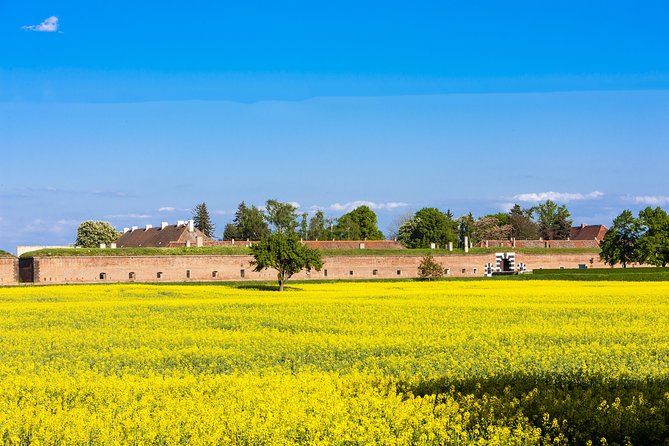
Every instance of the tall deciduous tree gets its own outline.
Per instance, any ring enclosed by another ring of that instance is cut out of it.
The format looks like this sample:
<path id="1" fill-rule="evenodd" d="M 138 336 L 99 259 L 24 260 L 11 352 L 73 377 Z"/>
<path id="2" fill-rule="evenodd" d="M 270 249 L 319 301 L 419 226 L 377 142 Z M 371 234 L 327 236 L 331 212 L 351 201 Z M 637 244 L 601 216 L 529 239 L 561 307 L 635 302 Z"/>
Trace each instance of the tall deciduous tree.
<path id="1" fill-rule="evenodd" d="M 639 220 L 634 217 L 631 211 L 625 210 L 618 216 L 613 221 L 612 227 L 608 230 L 602 241 L 600 257 L 603 261 L 612 266 L 619 262 L 625 269 L 628 263 L 634 262 L 639 260 L 638 251 L 638 244 L 641 233 L 641 226 Z"/>
<path id="2" fill-rule="evenodd" d="M 243 200 L 239 205 L 233 221 L 226 226 L 223 239 L 230 240 L 234 239 L 239 240 L 260 240 L 265 234 L 269 233 L 269 229 L 262 211 L 255 206 L 248 207 Z"/>
<path id="3" fill-rule="evenodd" d="M 479 218 L 474 225 L 474 238 L 477 240 L 504 240 L 510 238 L 512 227 L 508 224 L 500 224 L 501 219 L 496 215 L 492 215 Z"/>
<path id="4" fill-rule="evenodd" d="M 455 242 L 457 239 L 457 232 L 456 223 L 446 214 L 435 208 L 423 208 L 416 213 L 413 219 L 401 226 L 399 232 L 400 234 L 399 239 L 407 248 L 429 248 L 432 242 L 441 246 L 445 246 L 450 242 Z"/>
<path id="5" fill-rule="evenodd" d="M 471 212 L 467 214 L 462 216 L 456 220 L 457 229 L 458 235 L 458 246 L 463 249 L 465 245 L 465 238 L 466 236 L 469 242 L 475 243 L 478 241 L 475 237 L 475 220 Z"/>
<path id="6" fill-rule="evenodd" d="M 81 223 L 77 229 L 77 237 L 75 243 L 76 246 L 84 248 L 96 248 L 103 244 L 109 245 L 117 240 L 120 234 L 110 223 L 102 221 L 95 221 L 89 220 Z"/>
<path id="7" fill-rule="evenodd" d="M 309 240 L 324 240 L 332 238 L 332 232 L 333 222 L 331 218 L 326 218 L 324 213 L 322 210 L 318 210 L 311 218 L 309 222 L 307 233 Z"/>
<path id="8" fill-rule="evenodd" d="M 297 227 L 297 207 L 290 203 L 277 201 L 279 200 L 271 199 L 266 202 L 266 219 L 268 223 L 276 233 L 294 233 Z"/>
<path id="9" fill-rule="evenodd" d="M 319 271 L 322 267 L 322 258 L 319 250 L 315 249 L 311 249 L 301 243 L 295 233 L 278 232 L 264 236 L 259 243 L 251 246 L 251 252 L 255 259 L 251 262 L 254 267 L 254 271 L 259 272 L 265 269 L 272 268 L 277 271 L 277 278 L 279 286 L 279 290 L 283 291 L 285 281 L 303 269 L 309 271 L 312 269 Z"/>
<path id="10" fill-rule="evenodd" d="M 641 262 L 664 267 L 669 263 L 669 216 L 664 210 L 659 207 L 654 209 L 648 207 L 639 213 L 639 222 L 643 229 L 645 230 L 639 239 L 638 246 L 638 253 Z"/>
<path id="11" fill-rule="evenodd" d="M 517 204 L 515 204 L 508 214 L 508 222 L 511 226 L 512 229 L 511 236 L 516 239 L 529 240 L 534 240 L 539 238 L 539 232 L 537 224 L 532 221 L 532 209 L 523 209 Z"/>
<path id="12" fill-rule="evenodd" d="M 569 212 L 565 205 L 560 205 L 548 199 L 546 202 L 540 204 L 533 208 L 533 212 L 536 216 L 540 236 L 545 239 L 566 240 L 569 236 L 572 224 Z"/>
<path id="13" fill-rule="evenodd" d="M 195 206 L 193 210 L 192 217 L 195 228 L 196 228 L 203 232 L 207 237 L 213 238 L 214 234 L 215 227 L 211 220 L 206 204 L 203 202 Z"/>
<path id="14" fill-rule="evenodd" d="M 351 240 L 360 240 L 364 239 L 371 240 L 380 240 L 384 238 L 383 233 L 378 229 L 377 216 L 368 206 L 363 205 L 340 217 L 335 228 L 335 232 L 340 239 Z"/>

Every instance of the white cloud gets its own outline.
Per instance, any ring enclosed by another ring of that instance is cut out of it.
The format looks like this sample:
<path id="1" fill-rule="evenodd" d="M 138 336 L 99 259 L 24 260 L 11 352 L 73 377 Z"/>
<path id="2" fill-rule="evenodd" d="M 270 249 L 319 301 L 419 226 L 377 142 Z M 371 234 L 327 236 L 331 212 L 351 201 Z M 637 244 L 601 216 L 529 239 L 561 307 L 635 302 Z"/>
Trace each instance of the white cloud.
<path id="1" fill-rule="evenodd" d="M 664 196 L 661 195 L 657 196 L 631 196 L 623 197 L 627 200 L 639 204 L 643 204 L 651 206 L 663 206 L 669 204 L 669 196 Z"/>
<path id="2" fill-rule="evenodd" d="M 604 193 L 598 191 L 594 191 L 586 194 L 578 193 L 569 193 L 548 191 L 550 192 L 530 193 L 519 194 L 513 196 L 514 199 L 523 202 L 540 202 L 550 200 L 560 202 L 565 202 L 596 199 L 603 197 Z"/>
<path id="3" fill-rule="evenodd" d="M 162 207 L 158 209 L 158 212 L 174 212 L 175 210 L 175 208 L 170 206 L 165 206 L 167 207 Z"/>
<path id="4" fill-rule="evenodd" d="M 55 16 L 51 16 L 46 19 L 38 25 L 33 25 L 23 26 L 22 29 L 30 31 L 43 32 L 58 32 L 58 23 L 59 19 Z"/>
<path id="5" fill-rule="evenodd" d="M 513 203 L 507 202 L 503 202 L 505 203 L 498 203 L 497 205 L 500 210 L 507 213 L 513 208 L 515 204 Z"/>
<path id="6" fill-rule="evenodd" d="M 349 212 L 356 208 L 364 205 L 368 207 L 373 210 L 392 210 L 408 206 L 408 203 L 400 202 L 395 202 L 377 203 L 369 201 L 357 200 L 359 201 L 355 201 L 342 204 L 338 203 L 331 204 L 328 209 L 332 211 L 338 211 Z"/>

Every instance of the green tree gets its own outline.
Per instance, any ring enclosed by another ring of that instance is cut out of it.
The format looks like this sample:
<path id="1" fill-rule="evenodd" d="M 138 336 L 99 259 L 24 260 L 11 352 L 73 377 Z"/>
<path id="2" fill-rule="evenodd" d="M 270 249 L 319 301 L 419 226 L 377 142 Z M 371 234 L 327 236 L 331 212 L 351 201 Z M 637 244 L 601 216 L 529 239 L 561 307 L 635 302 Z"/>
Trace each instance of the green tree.
<path id="1" fill-rule="evenodd" d="M 362 205 L 339 218 L 334 230 L 338 238 L 348 240 L 380 240 L 384 239 L 383 233 L 378 229 L 377 218 L 376 214 L 368 206 Z"/>
<path id="2" fill-rule="evenodd" d="M 270 232 L 262 210 L 254 206 L 248 207 L 243 200 L 239 205 L 234 218 L 233 222 L 226 225 L 224 233 L 224 240 L 260 240 L 264 235 Z"/>
<path id="3" fill-rule="evenodd" d="M 500 224 L 503 219 L 498 218 L 498 214 L 478 218 L 474 225 L 474 239 L 479 241 L 486 240 L 503 240 L 511 238 L 512 226 L 508 224 Z"/>
<path id="4" fill-rule="evenodd" d="M 659 207 L 654 209 L 648 207 L 639 213 L 639 222 L 642 227 L 643 233 L 640 237 L 638 243 L 638 248 L 639 260 L 644 263 L 665 267 L 669 264 L 669 216 L 664 210 Z"/>
<path id="5" fill-rule="evenodd" d="M 317 210 L 310 220 L 307 231 L 309 241 L 310 240 L 326 240 L 332 238 L 332 231 L 333 223 L 332 219 L 326 218 L 324 212 L 321 210 Z"/>
<path id="6" fill-rule="evenodd" d="M 540 236 L 545 239 L 565 240 L 569 237 L 572 224 L 569 212 L 565 205 L 560 205 L 548 199 L 547 201 L 536 206 L 532 210 L 536 217 Z"/>
<path id="7" fill-rule="evenodd" d="M 418 274 L 420 278 L 429 280 L 443 277 L 444 272 L 442 267 L 434 258 L 431 254 L 429 254 L 422 258 L 421 262 L 418 267 Z"/>
<path id="8" fill-rule="evenodd" d="M 305 212 L 301 214 L 301 217 L 299 225 L 300 235 L 302 239 L 307 240 L 308 238 L 308 214 Z"/>
<path id="9" fill-rule="evenodd" d="M 266 202 L 266 219 L 268 224 L 273 228 L 274 232 L 281 233 L 290 233 L 295 232 L 297 225 L 297 207 L 290 203 L 278 201 L 274 199 L 271 199 Z"/>
<path id="10" fill-rule="evenodd" d="M 628 263 L 638 261 L 638 244 L 641 233 L 641 226 L 639 220 L 634 217 L 631 211 L 625 210 L 618 216 L 613 221 L 612 227 L 609 229 L 601 243 L 601 248 L 600 257 L 603 261 L 612 266 L 620 262 L 625 269 Z"/>
<path id="11" fill-rule="evenodd" d="M 456 223 L 446 214 L 435 208 L 423 208 L 416 213 L 413 219 L 401 226 L 399 231 L 400 235 L 399 239 L 407 248 L 429 248 L 432 242 L 441 246 L 445 246 L 450 242 L 455 242 L 457 239 Z"/>
<path id="12" fill-rule="evenodd" d="M 515 204 L 508 214 L 508 222 L 511 226 L 511 237 L 523 240 L 534 240 L 539 238 L 539 232 L 538 225 L 532 221 L 532 209 L 523 209 L 517 204 Z"/>
<path id="13" fill-rule="evenodd" d="M 86 248 L 98 248 L 102 243 L 109 245 L 117 240 L 120 235 L 110 223 L 102 221 L 93 221 L 89 220 L 81 223 L 77 229 L 77 237 L 75 242 L 75 246 Z"/>
<path id="14" fill-rule="evenodd" d="M 475 243 L 478 241 L 475 237 L 475 220 L 471 212 L 466 215 L 464 215 L 457 219 L 456 221 L 458 236 L 458 247 L 464 248 L 465 244 L 464 241 L 466 236 L 470 242 Z"/>
<path id="15" fill-rule="evenodd" d="M 206 204 L 203 202 L 195 206 L 193 210 L 192 216 L 194 227 L 198 229 L 204 233 L 208 237 L 213 238 L 214 234 L 215 227 L 211 220 Z"/>
<path id="16" fill-rule="evenodd" d="M 279 286 L 279 291 L 283 291 L 285 281 L 303 269 L 309 271 L 313 269 L 320 271 L 323 264 L 320 251 L 316 249 L 311 249 L 302 244 L 295 233 L 276 232 L 263 237 L 260 242 L 251 246 L 251 252 L 254 258 L 251 264 L 254 265 L 254 271 L 259 272 L 265 269 L 272 268 L 277 271 L 277 278 Z"/>

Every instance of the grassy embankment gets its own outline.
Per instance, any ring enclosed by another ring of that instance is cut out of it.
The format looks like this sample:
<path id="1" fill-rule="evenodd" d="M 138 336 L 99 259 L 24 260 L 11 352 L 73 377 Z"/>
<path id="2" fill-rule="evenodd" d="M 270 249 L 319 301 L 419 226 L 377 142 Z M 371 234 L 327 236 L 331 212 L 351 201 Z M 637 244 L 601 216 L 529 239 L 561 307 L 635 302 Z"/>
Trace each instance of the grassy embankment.
<path id="1" fill-rule="evenodd" d="M 245 247 L 193 247 L 183 248 L 122 248 L 112 249 L 90 248 L 64 248 L 44 249 L 23 254 L 22 257 L 86 256 L 152 256 L 165 255 L 169 256 L 178 255 L 250 255 L 250 249 Z M 354 249 L 350 250 L 320 250 L 324 256 L 424 256 L 430 254 L 437 256 L 442 255 L 465 255 L 463 250 L 457 249 L 452 252 L 441 249 Z M 541 254 L 554 253 L 569 254 L 590 253 L 597 254 L 600 250 L 588 248 L 566 248 L 562 249 L 538 248 L 473 248 L 468 253 L 473 254 L 484 254 L 508 251 L 530 254 Z"/>

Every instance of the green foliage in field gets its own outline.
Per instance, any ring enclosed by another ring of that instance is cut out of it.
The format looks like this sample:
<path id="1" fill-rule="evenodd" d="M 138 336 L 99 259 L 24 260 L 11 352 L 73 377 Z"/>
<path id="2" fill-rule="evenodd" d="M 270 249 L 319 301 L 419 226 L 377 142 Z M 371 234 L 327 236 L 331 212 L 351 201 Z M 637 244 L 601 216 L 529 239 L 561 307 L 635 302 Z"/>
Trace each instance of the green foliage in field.
<path id="1" fill-rule="evenodd" d="M 665 444 L 669 436 L 669 332 L 660 328 L 669 326 L 669 287 L 668 283 L 478 281 L 462 281 L 293 284 L 284 294 L 268 292 L 258 285 L 230 286 L 125 285 L 0 288 L 0 352 L 0 438 L 6 444 L 78 444 L 481 444 L 515 445 L 552 444 Z"/>
<path id="2" fill-rule="evenodd" d="M 515 276 L 522 279 L 551 280 L 590 281 L 669 281 L 669 268 L 652 268 L 645 267 L 641 268 L 604 268 L 582 269 L 572 269 L 556 270 L 552 269 L 538 270 L 534 270 L 530 275 Z"/>

